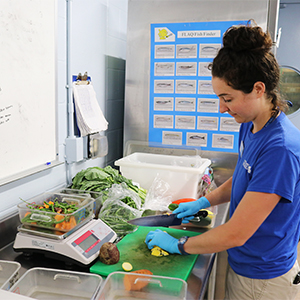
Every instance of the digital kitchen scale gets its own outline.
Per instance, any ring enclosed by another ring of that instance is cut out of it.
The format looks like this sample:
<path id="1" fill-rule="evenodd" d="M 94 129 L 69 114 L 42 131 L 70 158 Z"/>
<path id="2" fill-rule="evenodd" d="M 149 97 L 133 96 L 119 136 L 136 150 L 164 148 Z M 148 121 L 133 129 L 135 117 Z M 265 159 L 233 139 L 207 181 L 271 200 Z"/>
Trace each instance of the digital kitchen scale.
<path id="1" fill-rule="evenodd" d="M 40 228 L 31 226 L 21 225 L 18 228 L 18 232 L 13 247 L 16 252 L 33 253 L 42 253 L 46 256 L 62 260 L 68 263 L 73 263 L 82 266 L 90 266 L 98 257 L 101 246 L 106 242 L 114 242 L 118 235 L 107 225 L 101 219 L 92 219 L 82 224 L 79 228 L 74 231 L 70 231 L 65 233 L 52 230 L 47 230 Z"/>

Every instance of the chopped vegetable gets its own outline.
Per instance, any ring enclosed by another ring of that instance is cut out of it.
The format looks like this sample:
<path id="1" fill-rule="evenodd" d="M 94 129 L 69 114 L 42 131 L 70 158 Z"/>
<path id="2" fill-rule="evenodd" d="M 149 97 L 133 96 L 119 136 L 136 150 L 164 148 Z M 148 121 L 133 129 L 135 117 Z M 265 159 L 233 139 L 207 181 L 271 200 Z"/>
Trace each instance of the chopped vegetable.
<path id="1" fill-rule="evenodd" d="M 62 215 L 56 215 L 55 218 L 58 221 L 63 220 L 65 221 L 60 222 L 55 225 L 55 228 L 59 230 L 68 231 L 75 227 L 77 225 L 76 220 L 74 216 L 69 216 L 71 217 L 67 218 L 68 220 Z"/>
<path id="2" fill-rule="evenodd" d="M 129 262 L 124 262 L 122 265 L 123 270 L 126 271 L 130 271 L 134 268 L 132 266 Z"/>
<path id="3" fill-rule="evenodd" d="M 60 202 L 56 200 L 52 201 L 44 201 L 43 205 L 34 203 L 27 203 L 27 207 L 31 211 L 26 212 L 24 216 L 21 221 L 22 223 L 27 224 L 50 228 L 55 228 L 59 230 L 68 231 L 76 226 L 77 224 L 76 220 L 74 215 L 71 215 L 79 209 L 75 204 L 69 204 L 65 202 Z M 77 213 L 81 214 L 80 212 Z"/>
<path id="4" fill-rule="evenodd" d="M 178 209 L 179 204 L 172 203 L 167 207 L 172 211 L 174 211 L 177 207 Z"/>
<path id="5" fill-rule="evenodd" d="M 157 246 L 154 246 L 151 250 L 151 255 L 158 257 L 167 256 L 169 255 L 169 253 L 161 248 Z"/>
<path id="6" fill-rule="evenodd" d="M 125 274 L 123 282 L 124 284 L 125 290 L 130 291 L 138 291 L 147 286 L 149 281 L 146 279 L 149 279 L 145 276 L 141 276 L 144 275 L 152 275 L 154 274 L 150 271 L 146 269 L 143 269 L 139 270 L 133 271 L 128 274 Z M 136 273 L 141 275 L 134 275 L 130 273 Z"/>
<path id="7" fill-rule="evenodd" d="M 205 210 L 208 212 L 208 216 L 206 216 L 212 219 L 214 217 L 214 213 L 211 211 L 209 210 Z"/>
<path id="8" fill-rule="evenodd" d="M 193 198 L 183 198 L 181 199 L 177 199 L 179 200 L 172 201 L 172 203 L 180 205 L 178 204 L 183 203 L 195 201 L 197 200 Z"/>

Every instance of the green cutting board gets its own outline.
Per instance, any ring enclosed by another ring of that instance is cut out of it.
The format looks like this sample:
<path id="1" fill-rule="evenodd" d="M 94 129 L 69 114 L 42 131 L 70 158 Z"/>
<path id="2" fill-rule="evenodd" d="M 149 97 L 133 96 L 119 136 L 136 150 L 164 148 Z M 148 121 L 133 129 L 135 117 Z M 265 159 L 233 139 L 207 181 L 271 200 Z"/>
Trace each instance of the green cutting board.
<path id="1" fill-rule="evenodd" d="M 184 256 L 177 254 L 173 254 L 163 257 L 158 257 L 152 256 L 150 251 L 144 241 L 149 231 L 160 229 L 167 232 L 175 238 L 179 238 L 186 235 L 191 236 L 199 235 L 199 233 L 195 232 L 171 228 L 161 227 L 148 227 L 140 226 L 135 232 L 128 234 L 117 244 L 120 254 L 120 259 L 118 263 L 113 265 L 106 265 L 99 261 L 98 261 L 90 268 L 90 272 L 98 274 L 102 276 L 108 276 L 110 273 L 118 271 L 124 271 L 122 268 L 122 263 L 127 262 L 131 263 L 133 267 L 133 271 L 141 269 L 149 269 L 154 275 L 163 276 L 174 277 L 186 280 L 191 272 L 198 256 L 199 255 L 192 255 Z"/>

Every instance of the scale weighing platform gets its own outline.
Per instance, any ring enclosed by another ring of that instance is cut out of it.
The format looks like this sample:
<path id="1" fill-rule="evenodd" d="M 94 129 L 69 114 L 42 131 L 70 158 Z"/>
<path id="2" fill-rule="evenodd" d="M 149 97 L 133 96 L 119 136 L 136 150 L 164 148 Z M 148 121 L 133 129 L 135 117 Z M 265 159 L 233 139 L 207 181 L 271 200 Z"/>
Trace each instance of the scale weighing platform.
<path id="1" fill-rule="evenodd" d="M 49 230 L 45 230 L 41 228 L 31 226 L 21 225 L 18 228 L 18 232 L 13 247 L 16 252 L 33 253 L 43 253 L 47 256 L 59 259 L 69 263 L 75 264 L 86 267 L 90 266 L 98 257 L 101 246 L 106 242 L 114 242 L 118 235 L 107 225 L 101 219 L 93 219 L 91 220 L 86 220 L 80 227 L 65 233 Z"/>

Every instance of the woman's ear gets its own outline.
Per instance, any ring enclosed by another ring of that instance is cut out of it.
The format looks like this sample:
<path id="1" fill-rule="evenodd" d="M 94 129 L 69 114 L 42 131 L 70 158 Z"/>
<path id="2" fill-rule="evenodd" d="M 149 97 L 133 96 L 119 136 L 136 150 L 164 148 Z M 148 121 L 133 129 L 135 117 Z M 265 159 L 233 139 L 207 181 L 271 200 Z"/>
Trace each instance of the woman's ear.
<path id="1" fill-rule="evenodd" d="M 262 97 L 262 96 L 265 92 L 265 84 L 263 82 L 259 81 L 255 83 L 253 87 L 253 91 L 257 94 L 258 97 Z"/>

